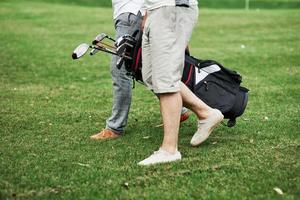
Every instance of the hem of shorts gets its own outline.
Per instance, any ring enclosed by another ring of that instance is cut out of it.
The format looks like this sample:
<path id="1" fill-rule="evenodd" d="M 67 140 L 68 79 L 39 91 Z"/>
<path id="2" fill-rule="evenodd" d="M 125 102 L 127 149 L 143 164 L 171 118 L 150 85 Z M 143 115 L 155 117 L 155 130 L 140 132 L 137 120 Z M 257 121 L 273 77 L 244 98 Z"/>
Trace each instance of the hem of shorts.
<path id="1" fill-rule="evenodd" d="M 155 89 L 153 90 L 155 94 L 159 94 L 170 93 L 175 93 L 180 91 L 180 88 L 178 87 L 171 87 L 173 88 L 161 89 Z"/>

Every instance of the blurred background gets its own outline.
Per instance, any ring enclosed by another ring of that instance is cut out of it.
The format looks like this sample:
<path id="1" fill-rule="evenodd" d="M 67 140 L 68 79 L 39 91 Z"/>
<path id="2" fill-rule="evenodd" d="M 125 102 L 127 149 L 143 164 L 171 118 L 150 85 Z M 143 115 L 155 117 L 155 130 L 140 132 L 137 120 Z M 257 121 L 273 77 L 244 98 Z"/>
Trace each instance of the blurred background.
<path id="1" fill-rule="evenodd" d="M 199 3 L 200 7 L 207 8 L 240 8 L 250 9 L 267 8 L 269 9 L 274 8 L 300 8 L 300 0 L 199 0 Z M 77 4 L 89 6 L 95 6 L 110 7 L 111 5 L 111 1 L 109 0 L 56 0 L 31 0 L 34 1 L 39 1 L 57 3 L 73 4 Z"/>

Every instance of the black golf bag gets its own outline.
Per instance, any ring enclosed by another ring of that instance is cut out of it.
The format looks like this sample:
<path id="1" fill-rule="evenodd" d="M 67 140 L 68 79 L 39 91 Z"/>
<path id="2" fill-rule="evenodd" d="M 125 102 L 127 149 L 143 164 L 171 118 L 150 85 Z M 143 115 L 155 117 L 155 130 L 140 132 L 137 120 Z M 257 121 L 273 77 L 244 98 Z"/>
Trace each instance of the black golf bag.
<path id="1" fill-rule="evenodd" d="M 226 119 L 229 119 L 227 125 L 230 127 L 234 126 L 236 122 L 236 118 L 240 116 L 244 113 L 248 100 L 248 89 L 239 85 L 242 83 L 242 76 L 238 73 L 222 66 L 221 64 L 213 60 L 202 60 L 192 57 L 186 49 L 185 58 L 185 64 L 182 77 L 182 81 L 194 94 L 211 107 L 219 109 L 223 114 Z M 135 80 L 139 82 L 143 82 L 141 70 L 142 70 L 142 61 L 141 56 L 142 52 L 141 47 L 141 32 L 138 27 L 135 31 L 125 37 L 125 43 L 128 42 L 129 48 L 123 50 L 133 58 L 131 59 L 125 59 L 124 62 L 129 75 Z"/>
<path id="2" fill-rule="evenodd" d="M 219 109 L 223 114 L 226 119 L 229 119 L 227 125 L 230 127 L 234 126 L 236 122 L 236 118 L 242 115 L 245 111 L 248 100 L 248 89 L 244 87 L 240 86 L 242 80 L 242 76 L 238 73 L 222 66 L 221 64 L 213 60 L 200 60 L 190 56 L 186 54 L 185 59 L 185 65 L 182 80 L 194 94 L 211 107 Z"/>

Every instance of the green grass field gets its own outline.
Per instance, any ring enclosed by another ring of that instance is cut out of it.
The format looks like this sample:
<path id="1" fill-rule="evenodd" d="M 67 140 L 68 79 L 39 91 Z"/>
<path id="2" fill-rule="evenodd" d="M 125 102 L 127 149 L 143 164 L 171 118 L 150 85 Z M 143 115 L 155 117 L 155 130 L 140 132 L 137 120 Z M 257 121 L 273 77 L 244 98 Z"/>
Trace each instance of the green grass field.
<path id="1" fill-rule="evenodd" d="M 196 120 L 195 115 L 181 126 L 179 148 L 183 155 L 181 162 L 148 167 L 140 167 L 136 164 L 157 149 L 162 140 L 162 129 L 155 126 L 161 122 L 158 101 L 144 86 L 137 84 L 134 90 L 132 107 L 125 136 L 119 139 L 102 142 L 90 141 L 89 136 L 103 128 L 111 110 L 112 90 L 109 68 L 110 55 L 101 54 L 76 61 L 71 60 L 71 52 L 80 42 L 90 42 L 98 32 L 105 32 L 113 36 L 112 10 L 108 8 L 11 0 L 0 2 L 0 177 L 0 199 L 177 199 L 300 199 L 300 193 L 300 47 L 300 13 L 298 9 L 255 10 L 201 9 L 198 25 L 194 30 L 190 46 L 193 56 L 205 59 L 216 59 L 228 67 L 239 71 L 244 77 L 243 85 L 250 89 L 250 97 L 247 109 L 234 128 L 218 127 L 212 136 L 201 146 L 197 148 L 190 147 L 189 142 L 196 128 Z M 279 187 L 283 192 L 282 196 L 273 189 Z"/>

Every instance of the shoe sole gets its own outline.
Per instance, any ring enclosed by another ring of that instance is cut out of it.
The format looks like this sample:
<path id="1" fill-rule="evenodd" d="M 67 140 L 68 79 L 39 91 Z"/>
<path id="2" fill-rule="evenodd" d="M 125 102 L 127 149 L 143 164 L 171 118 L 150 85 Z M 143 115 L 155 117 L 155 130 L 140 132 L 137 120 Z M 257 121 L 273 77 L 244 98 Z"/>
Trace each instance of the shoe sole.
<path id="1" fill-rule="evenodd" d="M 90 139 L 93 140 L 97 141 L 104 140 L 115 139 L 121 137 L 119 136 L 107 137 L 97 138 L 93 138 L 91 135 Z"/>
<path id="2" fill-rule="evenodd" d="M 183 158 L 179 158 L 174 160 L 168 161 L 159 162 L 147 164 L 140 164 L 138 163 L 139 166 L 150 166 L 164 164 L 175 162 L 177 162 L 181 160 Z"/>

